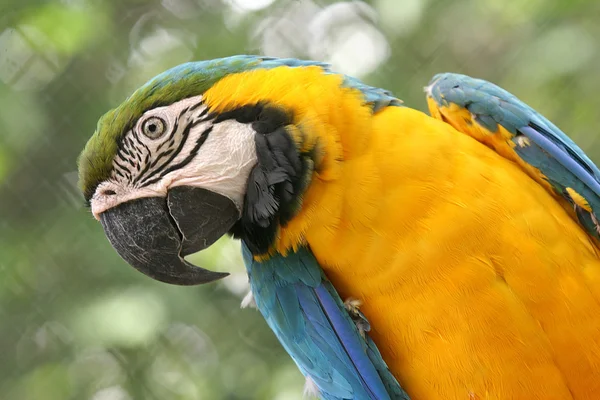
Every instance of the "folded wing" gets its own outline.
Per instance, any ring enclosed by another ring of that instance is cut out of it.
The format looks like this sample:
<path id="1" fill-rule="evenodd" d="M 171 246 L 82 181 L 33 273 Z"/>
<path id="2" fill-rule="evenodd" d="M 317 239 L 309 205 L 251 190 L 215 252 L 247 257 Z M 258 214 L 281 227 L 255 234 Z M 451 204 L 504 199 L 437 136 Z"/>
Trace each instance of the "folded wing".
<path id="1" fill-rule="evenodd" d="M 432 116 L 450 123 L 458 130 L 470 135 L 519 165 L 532 177 L 554 194 L 591 236 L 600 239 L 600 226 L 598 220 L 600 209 L 600 170 L 572 140 L 543 116 L 508 92 L 489 82 L 458 74 L 446 73 L 436 75 L 426 89 L 428 104 Z"/>
<path id="2" fill-rule="evenodd" d="M 276 255 L 268 260 L 260 262 L 255 260 L 244 245 L 243 252 L 253 294 L 258 308 L 286 350 L 292 357 L 304 375 L 315 383 L 323 399 L 339 400 L 346 399 L 409 399 L 389 370 L 372 340 L 362 336 L 346 310 L 340 297 L 325 276 L 310 250 L 303 248 L 286 256 Z"/>

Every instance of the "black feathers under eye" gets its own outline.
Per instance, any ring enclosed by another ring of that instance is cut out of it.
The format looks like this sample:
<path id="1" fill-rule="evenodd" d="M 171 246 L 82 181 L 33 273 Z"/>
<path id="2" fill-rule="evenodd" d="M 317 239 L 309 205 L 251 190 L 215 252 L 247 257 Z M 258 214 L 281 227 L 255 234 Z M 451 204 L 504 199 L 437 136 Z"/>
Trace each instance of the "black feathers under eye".
<path id="1" fill-rule="evenodd" d="M 151 139 L 156 139 L 162 136 L 166 132 L 167 124 L 163 119 L 159 117 L 154 116 L 150 117 L 142 123 L 141 130 L 143 134 L 147 137 Z"/>
<path id="2" fill-rule="evenodd" d="M 310 180 L 307 176 L 312 173 L 312 163 L 300 154 L 287 129 L 293 122 L 292 115 L 279 108 L 263 104 L 256 104 L 243 107 L 217 115 L 215 122 L 231 119 L 250 124 L 256 133 L 255 142 L 258 162 L 250 174 L 244 201 L 244 207 L 241 218 L 231 231 L 234 236 L 242 239 L 254 254 L 266 253 L 273 242 L 278 228 L 286 225 L 299 209 L 302 194 Z"/>

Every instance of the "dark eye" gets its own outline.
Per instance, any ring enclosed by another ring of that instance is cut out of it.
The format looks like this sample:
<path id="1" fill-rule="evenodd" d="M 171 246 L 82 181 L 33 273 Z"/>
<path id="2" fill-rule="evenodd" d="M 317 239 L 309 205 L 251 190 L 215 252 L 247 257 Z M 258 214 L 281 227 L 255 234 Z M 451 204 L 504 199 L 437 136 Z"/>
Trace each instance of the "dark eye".
<path id="1" fill-rule="evenodd" d="M 156 139 L 160 137 L 165 133 L 166 129 L 166 124 L 164 120 L 158 117 L 151 117 L 142 123 L 142 133 L 146 136 L 151 139 Z"/>

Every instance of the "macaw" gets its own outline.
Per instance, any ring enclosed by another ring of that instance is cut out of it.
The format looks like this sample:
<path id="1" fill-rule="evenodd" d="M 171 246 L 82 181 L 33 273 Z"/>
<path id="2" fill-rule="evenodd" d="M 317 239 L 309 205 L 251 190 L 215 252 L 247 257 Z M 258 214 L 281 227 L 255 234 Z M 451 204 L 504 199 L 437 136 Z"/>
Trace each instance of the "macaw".
<path id="1" fill-rule="evenodd" d="M 182 64 L 154 77 L 101 119 L 79 158 L 80 187 L 113 247 L 126 262 L 153 279 L 177 285 L 194 285 L 222 279 L 228 274 L 206 270 L 188 263 L 183 257 L 208 247 L 224 234 L 240 239 L 254 302 L 281 343 L 322 399 L 600 399 L 600 264 L 599 249 L 600 171 L 576 144 L 540 114 L 504 90 L 486 81 L 451 73 L 436 75 L 425 89 L 431 115 L 405 106 L 391 93 L 336 72 L 321 62 L 251 56 L 234 57 Z"/>

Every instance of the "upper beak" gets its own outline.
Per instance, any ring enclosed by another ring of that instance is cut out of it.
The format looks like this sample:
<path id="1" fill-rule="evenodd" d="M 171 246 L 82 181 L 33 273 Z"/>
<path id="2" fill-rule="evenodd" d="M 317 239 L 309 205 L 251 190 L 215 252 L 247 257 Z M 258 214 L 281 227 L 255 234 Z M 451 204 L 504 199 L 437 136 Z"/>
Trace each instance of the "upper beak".
<path id="1" fill-rule="evenodd" d="M 229 198 L 205 189 L 186 186 L 171 188 L 166 197 L 153 197 L 141 198 L 122 203 L 101 213 L 100 219 L 107 237 L 120 256 L 133 267 L 148 276 L 159 281 L 179 285 L 193 285 L 211 282 L 226 277 L 228 273 L 214 272 L 197 267 L 186 261 L 183 257 L 208 247 L 228 231 L 241 216 L 235 205 Z"/>

